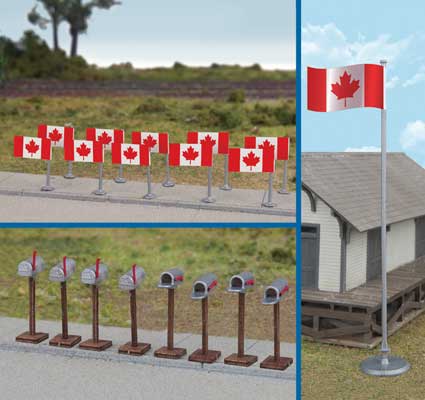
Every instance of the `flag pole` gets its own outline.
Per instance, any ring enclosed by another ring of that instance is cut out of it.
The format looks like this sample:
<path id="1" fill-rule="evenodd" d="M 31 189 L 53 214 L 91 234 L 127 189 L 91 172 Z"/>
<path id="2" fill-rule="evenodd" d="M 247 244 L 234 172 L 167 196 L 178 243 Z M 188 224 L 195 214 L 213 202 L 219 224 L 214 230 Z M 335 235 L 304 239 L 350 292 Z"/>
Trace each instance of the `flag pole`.
<path id="1" fill-rule="evenodd" d="M 410 369 L 410 364 L 402 358 L 396 356 L 390 355 L 390 349 L 388 345 L 387 289 L 387 227 L 386 216 L 387 194 L 387 115 L 385 93 L 385 68 L 387 63 L 386 59 L 379 62 L 383 67 L 384 71 L 383 76 L 384 100 L 383 107 L 381 111 L 381 263 L 382 293 L 381 320 L 382 332 L 381 355 L 371 357 L 363 361 L 360 368 L 366 374 L 376 376 L 395 376 L 400 375 L 406 372 Z"/>

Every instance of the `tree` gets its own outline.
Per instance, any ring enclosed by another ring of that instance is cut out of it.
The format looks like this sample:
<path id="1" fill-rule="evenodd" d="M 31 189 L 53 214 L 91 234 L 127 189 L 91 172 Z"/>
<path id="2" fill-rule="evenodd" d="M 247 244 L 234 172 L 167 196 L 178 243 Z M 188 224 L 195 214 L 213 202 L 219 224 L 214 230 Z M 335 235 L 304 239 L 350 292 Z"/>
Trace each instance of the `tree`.
<path id="1" fill-rule="evenodd" d="M 49 16 L 49 18 L 43 17 L 37 10 L 37 6 L 36 4 L 28 14 L 28 19 L 32 24 L 36 25 L 42 29 L 46 29 L 48 23 L 52 24 L 53 38 L 53 47 L 55 51 L 59 49 L 58 30 L 60 23 L 64 21 L 65 17 L 65 13 L 68 1 L 69 0 L 36 0 L 42 4 L 45 10 Z"/>
<path id="2" fill-rule="evenodd" d="M 95 0 L 84 3 L 80 0 L 67 0 L 67 8 L 65 14 L 65 18 L 69 25 L 71 40 L 71 46 L 70 55 L 72 57 L 77 55 L 78 37 L 81 33 L 86 33 L 88 26 L 88 20 L 90 17 L 94 8 L 107 9 L 111 8 L 112 6 L 121 4 L 121 1 L 111 0 Z"/>

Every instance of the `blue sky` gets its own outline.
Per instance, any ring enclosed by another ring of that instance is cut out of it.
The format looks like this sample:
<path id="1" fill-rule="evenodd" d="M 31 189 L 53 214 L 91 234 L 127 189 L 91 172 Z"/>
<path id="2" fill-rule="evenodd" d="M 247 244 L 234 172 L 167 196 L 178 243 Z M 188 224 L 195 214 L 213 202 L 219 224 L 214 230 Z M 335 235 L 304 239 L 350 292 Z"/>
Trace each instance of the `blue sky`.
<path id="1" fill-rule="evenodd" d="M 158 0 L 154 1 L 132 0 L 122 0 L 123 4 L 107 11 L 99 10 L 94 12 L 87 34 L 80 36 L 80 53 L 91 62 L 106 65 L 119 62 L 130 61 L 136 66 L 172 65 L 176 60 L 191 65 L 210 65 L 212 62 L 247 65 L 258 63 L 267 68 L 295 69 L 295 0 L 264 0 L 260 3 L 254 0 L 224 0 L 206 1 L 184 0 Z M 12 2 L 0 1 L 0 33 L 17 40 L 25 29 L 35 29 L 27 20 L 26 15 L 36 2 L 28 0 L 16 0 Z M 69 51 L 68 26 L 64 22 L 60 29 L 60 46 Z M 35 27 L 36 31 L 51 44 L 51 31 L 49 27 L 45 32 Z"/>
<path id="2" fill-rule="evenodd" d="M 424 1 L 412 0 L 405 2 L 390 2 L 382 0 L 358 0 L 354 1 L 322 0 L 302 0 L 302 151 L 340 151 L 361 149 L 368 150 L 380 149 L 380 111 L 376 109 L 355 109 L 324 114 L 306 111 L 306 75 L 305 71 L 307 66 L 325 67 L 335 67 L 361 63 L 378 63 L 381 58 L 388 59 L 386 94 L 388 114 L 388 150 L 405 152 L 419 163 L 425 167 L 425 27 L 424 23 L 425 5 Z"/>

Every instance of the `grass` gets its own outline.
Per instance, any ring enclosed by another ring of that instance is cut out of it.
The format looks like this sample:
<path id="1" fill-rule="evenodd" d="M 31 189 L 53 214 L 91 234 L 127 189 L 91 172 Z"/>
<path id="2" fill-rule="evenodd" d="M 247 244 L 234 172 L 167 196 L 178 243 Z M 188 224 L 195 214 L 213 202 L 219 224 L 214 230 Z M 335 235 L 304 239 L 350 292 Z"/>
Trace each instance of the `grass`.
<path id="1" fill-rule="evenodd" d="M 231 146 L 243 147 L 244 135 L 273 136 L 289 135 L 291 139 L 291 151 L 288 178 L 290 190 L 295 190 L 295 126 L 279 122 L 293 119 L 295 105 L 293 100 L 281 101 L 264 101 L 256 103 L 233 104 L 209 100 L 171 99 L 134 97 L 64 98 L 33 97 L 14 99 L 0 99 L 0 170 L 44 174 L 46 166 L 44 162 L 24 159 L 14 159 L 13 154 L 13 136 L 18 135 L 32 136 L 37 134 L 37 126 L 42 123 L 50 125 L 62 125 L 66 123 L 72 123 L 76 130 L 76 138 L 85 138 L 85 128 L 90 127 L 126 129 L 128 142 L 131 131 L 136 130 L 169 132 L 171 142 L 186 142 L 186 131 L 211 131 L 228 130 L 231 134 Z M 205 185 L 207 172 L 204 168 L 174 167 L 171 172 L 174 180 L 181 184 L 196 184 Z M 233 186 L 243 188 L 267 188 L 267 178 L 265 174 L 232 173 L 230 177 Z M 165 178 L 165 156 L 158 154 L 152 154 L 152 171 L 153 181 L 160 182 Z M 62 149 L 54 149 L 52 168 L 52 175 L 63 175 L 66 168 Z M 75 176 L 97 177 L 97 168 L 96 164 L 74 163 L 74 172 Z M 223 181 L 223 169 L 224 157 L 219 155 L 214 159 L 213 186 L 219 186 Z M 130 180 L 146 180 L 145 169 L 129 166 L 124 168 L 126 178 Z M 118 166 L 113 166 L 107 153 L 104 171 L 105 177 L 110 179 L 116 176 Z M 283 173 L 283 161 L 278 161 L 275 177 L 275 189 L 279 188 Z"/>
<path id="2" fill-rule="evenodd" d="M 129 326 L 128 295 L 118 289 L 118 278 L 136 263 L 144 267 L 147 274 L 146 279 L 138 291 L 139 323 L 143 328 L 163 330 L 166 326 L 166 292 L 156 288 L 160 272 L 179 265 L 185 270 L 185 283 L 176 291 L 176 330 L 180 332 L 200 332 L 200 303 L 190 300 L 191 282 L 204 272 L 216 272 L 219 284 L 212 294 L 210 304 L 210 335 L 236 336 L 237 296 L 226 292 L 228 279 L 234 274 L 248 269 L 256 275 L 256 290 L 247 295 L 247 338 L 272 339 L 272 308 L 261 305 L 262 286 L 279 277 L 286 277 L 292 288 L 282 305 L 282 340 L 291 342 L 295 341 L 295 231 L 291 229 L 67 229 L 6 229 L 0 230 L 0 258 L 3 262 L 0 271 L 0 315 L 26 318 L 28 311 L 28 280 L 17 276 L 16 269 L 19 262 L 31 256 L 34 249 L 43 257 L 49 269 L 66 255 L 77 260 L 77 274 L 69 281 L 69 318 L 73 322 L 91 323 L 91 304 L 89 288 L 80 283 L 79 275 L 82 269 L 93 264 L 98 256 L 109 266 L 109 277 L 100 290 L 100 320 L 103 325 Z M 60 320 L 59 285 L 48 281 L 48 271 L 43 271 L 37 280 L 37 319 Z"/>
<path id="3" fill-rule="evenodd" d="M 400 377 L 382 378 L 370 377 L 360 372 L 359 367 L 361 361 L 379 352 L 379 348 L 374 350 L 362 350 L 314 343 L 306 341 L 302 341 L 302 382 L 303 400 L 327 400 L 331 398 L 341 400 L 373 400 L 377 399 L 396 400 L 400 399 L 409 400 L 423 399 L 425 380 L 423 372 L 425 368 L 425 334 L 425 316 L 423 314 L 389 338 L 389 343 L 392 353 L 405 358 L 411 363 L 411 370 Z"/>

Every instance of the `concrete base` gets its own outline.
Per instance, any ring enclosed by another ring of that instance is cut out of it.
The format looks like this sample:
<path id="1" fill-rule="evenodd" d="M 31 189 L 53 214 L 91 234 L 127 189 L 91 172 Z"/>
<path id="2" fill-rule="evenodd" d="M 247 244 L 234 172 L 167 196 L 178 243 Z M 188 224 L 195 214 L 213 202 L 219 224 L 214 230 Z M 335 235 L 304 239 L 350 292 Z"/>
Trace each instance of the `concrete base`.
<path id="1" fill-rule="evenodd" d="M 98 195 L 96 196 L 101 196 L 106 195 L 106 191 L 102 189 L 98 189 L 94 191 L 93 194 Z"/>
<path id="2" fill-rule="evenodd" d="M 238 356 L 238 353 L 234 353 L 224 359 L 224 364 L 239 366 L 248 367 L 257 362 L 258 358 L 257 356 L 252 355 L 248 355 Z"/>
<path id="3" fill-rule="evenodd" d="M 379 355 L 377 356 L 368 358 L 361 363 L 360 367 L 361 371 L 368 375 L 385 377 L 394 376 L 400 375 L 406 372 L 410 369 L 410 364 L 402 358 L 400 357 L 388 355 Z"/>
<path id="4" fill-rule="evenodd" d="M 284 370 L 288 368 L 293 363 L 293 359 L 291 358 L 285 357 L 281 357 L 276 360 L 274 356 L 272 355 L 263 360 L 260 364 L 260 368 L 279 370 Z"/>
<path id="5" fill-rule="evenodd" d="M 227 191 L 231 191 L 232 189 L 232 187 L 228 184 L 226 185 L 224 185 L 219 188 L 220 190 Z"/>
<path id="6" fill-rule="evenodd" d="M 115 179 L 114 177 L 114 182 L 117 183 L 126 183 L 126 179 L 122 177 L 116 177 Z"/>
<path id="7" fill-rule="evenodd" d="M 202 349 L 198 349 L 191 354 L 188 359 L 190 361 L 204 363 L 213 363 L 218 360 L 218 359 L 221 355 L 221 351 L 209 350 L 205 353 L 203 353 Z"/>
<path id="8" fill-rule="evenodd" d="M 58 334 L 53 338 L 49 341 L 49 345 L 53 346 L 70 348 L 81 342 L 81 336 L 77 335 L 68 335 L 68 337 L 67 338 L 63 338 L 62 334 Z"/>
<path id="9" fill-rule="evenodd" d="M 44 185 L 41 187 L 41 191 L 52 191 L 56 189 L 53 186 L 49 185 Z"/>
<path id="10" fill-rule="evenodd" d="M 174 187 L 175 185 L 175 183 L 173 181 L 169 180 L 168 181 L 164 181 L 162 184 L 163 187 Z"/>
<path id="11" fill-rule="evenodd" d="M 29 343 L 36 344 L 41 342 L 47 339 L 49 335 L 46 333 L 38 332 L 33 335 L 31 335 L 28 331 L 21 334 L 16 337 L 16 341 L 25 343 Z"/>
<path id="12" fill-rule="evenodd" d="M 210 197 L 203 198 L 201 201 L 205 203 L 215 203 L 216 201 L 216 199 L 215 198 L 210 196 Z"/>
<path id="13" fill-rule="evenodd" d="M 143 199 L 151 200 L 156 198 L 156 195 L 152 193 L 147 193 L 147 194 L 143 196 Z"/>
<path id="14" fill-rule="evenodd" d="M 166 346 L 165 346 L 158 349 L 154 352 L 154 356 L 160 358 L 175 359 L 179 359 L 184 356 L 187 352 L 185 348 L 174 348 L 170 349 Z"/>
<path id="15" fill-rule="evenodd" d="M 124 354 L 140 356 L 144 354 L 151 349 L 151 344 L 145 343 L 139 343 L 135 346 L 132 345 L 131 342 L 127 342 L 127 343 L 119 347 L 118 352 L 122 354 Z"/>
<path id="16" fill-rule="evenodd" d="M 79 348 L 86 350 L 98 351 L 102 351 L 112 346 L 112 341 L 108 340 L 100 340 L 100 339 L 96 342 L 92 339 L 90 339 L 80 343 Z"/>
<path id="17" fill-rule="evenodd" d="M 262 205 L 262 207 L 271 208 L 275 207 L 276 205 L 275 203 L 271 202 L 263 202 Z"/>
<path id="18" fill-rule="evenodd" d="M 65 179 L 73 179 L 76 177 L 72 174 L 68 174 L 68 173 L 63 176 Z"/>
<path id="19" fill-rule="evenodd" d="M 282 188 L 278 190 L 277 193 L 285 195 L 289 194 L 291 192 L 289 192 L 285 189 Z"/>

